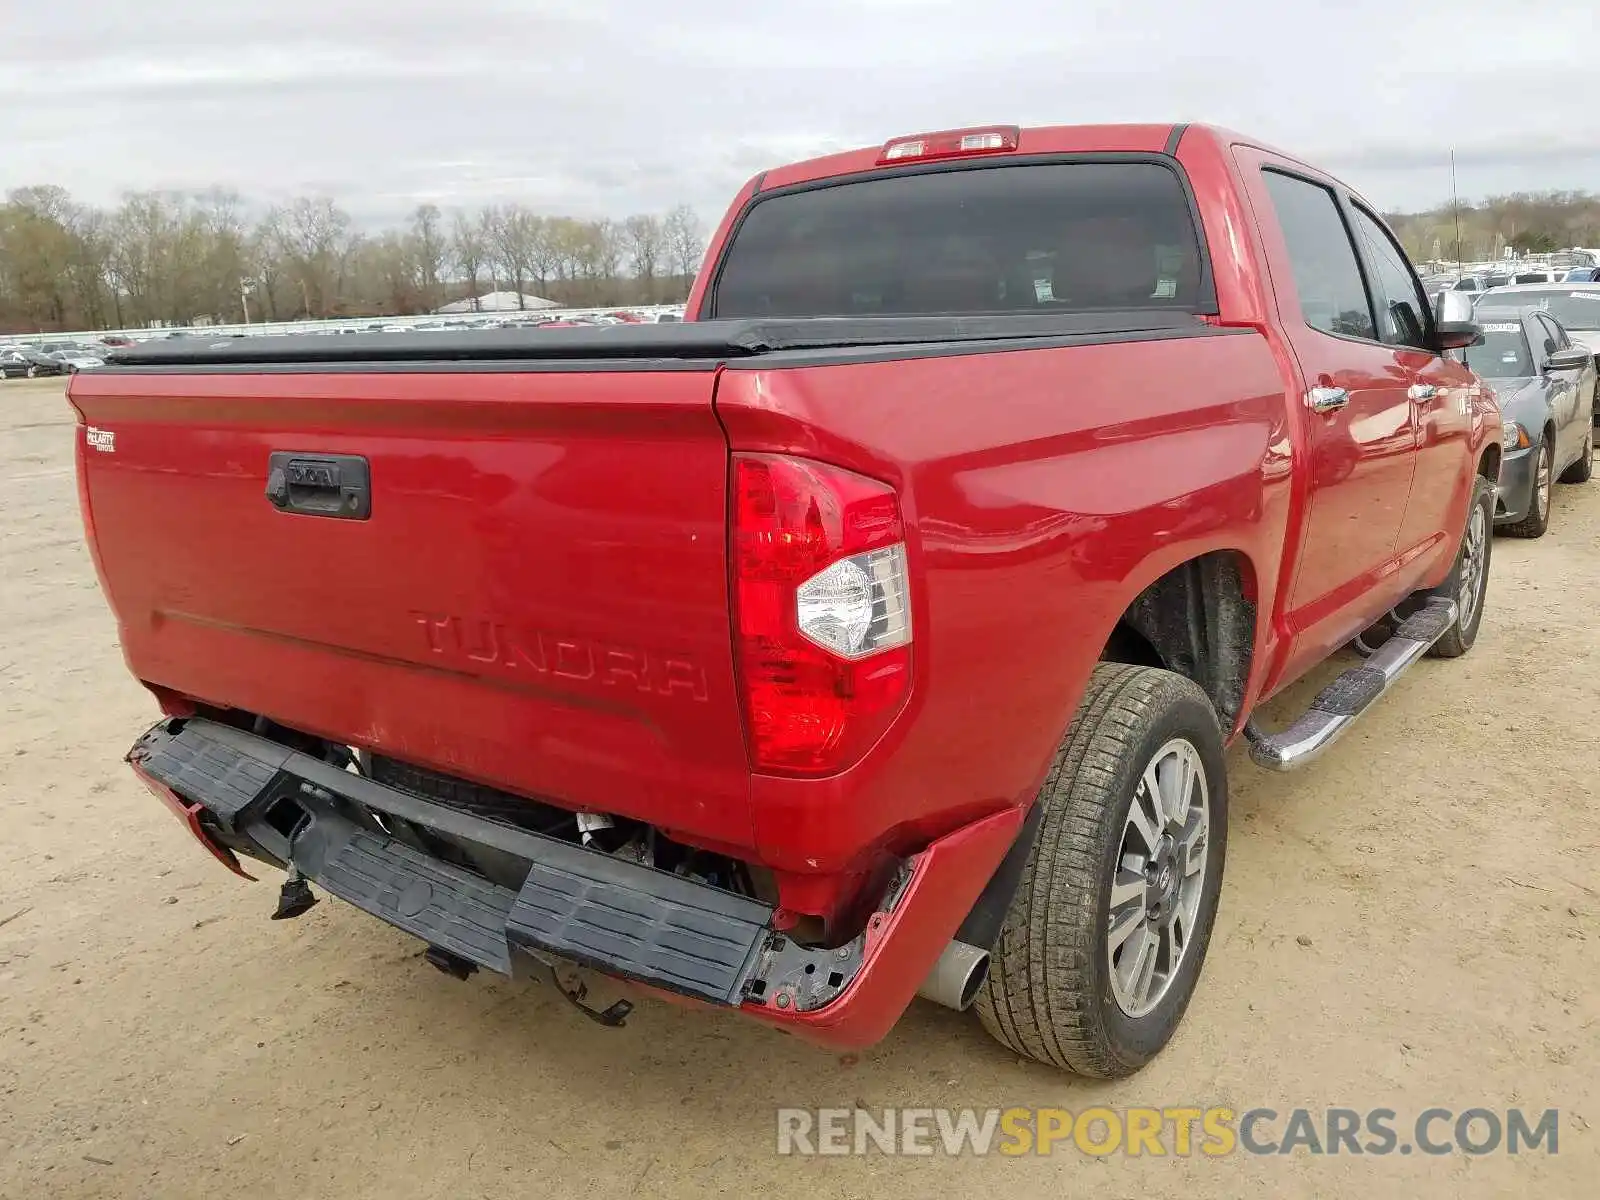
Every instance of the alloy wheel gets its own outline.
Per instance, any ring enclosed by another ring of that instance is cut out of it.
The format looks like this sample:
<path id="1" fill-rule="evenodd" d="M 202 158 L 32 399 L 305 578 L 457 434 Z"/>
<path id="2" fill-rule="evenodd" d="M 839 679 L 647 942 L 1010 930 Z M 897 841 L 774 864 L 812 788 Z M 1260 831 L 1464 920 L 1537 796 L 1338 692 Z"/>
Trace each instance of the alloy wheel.
<path id="1" fill-rule="evenodd" d="M 1461 629 L 1470 628 L 1481 598 L 1486 566 L 1487 524 L 1481 504 L 1473 504 L 1463 543 L 1461 567 L 1458 590 L 1458 619 Z"/>
<path id="2" fill-rule="evenodd" d="M 1126 819 L 1110 895 L 1107 928 L 1107 953 L 1111 990 L 1120 1010 L 1132 1019 L 1146 1015 L 1163 1000 L 1184 963 L 1198 927 L 1198 917 L 1206 875 L 1210 810 L 1208 785 L 1199 752 L 1187 739 L 1179 738 L 1165 743 L 1148 763 L 1138 783 Z"/>

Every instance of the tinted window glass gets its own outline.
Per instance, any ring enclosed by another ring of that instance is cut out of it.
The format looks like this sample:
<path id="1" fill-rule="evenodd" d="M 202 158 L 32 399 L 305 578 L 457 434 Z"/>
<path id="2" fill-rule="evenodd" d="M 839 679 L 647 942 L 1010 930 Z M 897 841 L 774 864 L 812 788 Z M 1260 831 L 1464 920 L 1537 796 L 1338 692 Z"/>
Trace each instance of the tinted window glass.
<path id="1" fill-rule="evenodd" d="M 1484 318 L 1481 322 L 1484 338 L 1483 342 L 1466 350 L 1465 359 L 1468 366 L 1482 377 L 1496 379 L 1523 378 L 1534 375 L 1532 360 L 1520 320 L 1509 314 L 1498 319 Z"/>
<path id="2" fill-rule="evenodd" d="M 1313 328 L 1336 334 L 1375 340 L 1376 335 L 1369 301 L 1361 276 L 1356 254 L 1332 193 L 1319 185 L 1268 170 L 1263 175 L 1288 248 L 1295 286 L 1304 317 Z"/>
<path id="3" fill-rule="evenodd" d="M 1363 244 L 1367 261 L 1374 275 L 1373 285 L 1377 295 L 1379 336 L 1388 344 L 1422 348 L 1426 346 L 1426 300 L 1407 261 L 1393 240 L 1375 218 L 1361 208 L 1355 208 L 1355 225 Z"/>
<path id="4" fill-rule="evenodd" d="M 711 313 L 717 317 L 782 317 L 1081 312 L 1106 309 L 1199 308 L 1200 256 L 1188 204 L 1178 176 L 1162 165 L 1083 163 L 994 167 L 898 176 L 810 189 L 762 200 L 748 212 L 726 253 Z"/>

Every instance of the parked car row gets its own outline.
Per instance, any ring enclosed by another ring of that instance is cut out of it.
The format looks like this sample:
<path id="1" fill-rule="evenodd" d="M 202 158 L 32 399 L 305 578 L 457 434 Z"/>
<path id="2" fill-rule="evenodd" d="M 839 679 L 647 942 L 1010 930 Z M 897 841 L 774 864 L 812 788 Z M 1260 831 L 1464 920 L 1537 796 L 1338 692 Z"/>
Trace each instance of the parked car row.
<path id="1" fill-rule="evenodd" d="M 642 324 L 681 320 L 680 313 L 670 311 L 645 313 L 629 310 L 615 310 L 570 314 L 517 313 L 507 316 L 479 316 L 451 318 L 408 324 L 397 323 L 367 326 L 368 330 L 379 329 L 392 332 L 460 331 L 470 329 L 495 328 L 560 328 L 591 327 L 622 324 Z M 340 328 L 338 332 L 356 332 L 354 328 Z"/>
<path id="2" fill-rule="evenodd" d="M 1600 283 L 1513 283 L 1482 292 L 1473 299 L 1473 317 L 1483 331 L 1483 341 L 1463 351 L 1467 364 L 1495 390 L 1502 414 L 1503 454 L 1496 495 L 1495 527 L 1517 536 L 1540 537 L 1549 529 L 1553 483 L 1582 484 L 1591 479 L 1595 421 L 1600 415 Z"/>
<path id="3" fill-rule="evenodd" d="M 1475 296 L 1492 289 L 1520 285 L 1549 285 L 1600 281 L 1600 266 L 1583 263 L 1570 266 L 1560 266 L 1542 262 L 1508 260 L 1492 264 L 1472 264 L 1464 269 L 1440 270 L 1422 277 L 1423 288 L 1433 297 L 1444 291 L 1462 292 Z"/>
<path id="4" fill-rule="evenodd" d="M 67 375 L 79 370 L 103 365 L 104 359 L 96 348 L 68 343 L 46 347 L 29 345 L 0 347 L 0 378 L 12 379 Z"/>

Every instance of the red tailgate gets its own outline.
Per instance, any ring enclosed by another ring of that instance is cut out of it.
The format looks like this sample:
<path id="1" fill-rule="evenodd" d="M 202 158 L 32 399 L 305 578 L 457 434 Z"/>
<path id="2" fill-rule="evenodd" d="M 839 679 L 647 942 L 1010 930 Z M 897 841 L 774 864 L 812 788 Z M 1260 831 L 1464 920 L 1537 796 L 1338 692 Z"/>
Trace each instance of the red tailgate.
<path id="1" fill-rule="evenodd" d="M 72 383 L 85 511 L 130 668 L 144 681 L 395 757 L 572 807 L 643 817 L 698 841 L 736 848 L 750 845 L 746 762 L 731 655 L 726 569 L 727 445 L 713 413 L 711 370 L 618 371 L 82 374 Z M 370 475 L 370 517 L 360 521 L 279 511 L 267 496 L 270 455 L 359 455 Z"/>

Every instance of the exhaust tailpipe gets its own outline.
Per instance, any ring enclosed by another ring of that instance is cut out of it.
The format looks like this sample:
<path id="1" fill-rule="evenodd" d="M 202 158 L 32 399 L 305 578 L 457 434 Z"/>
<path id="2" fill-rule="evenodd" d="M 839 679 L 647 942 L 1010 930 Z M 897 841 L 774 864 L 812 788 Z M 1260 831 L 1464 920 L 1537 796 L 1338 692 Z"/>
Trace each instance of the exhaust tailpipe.
<path id="1" fill-rule="evenodd" d="M 964 1011 L 969 1008 L 986 978 L 990 963 L 990 954 L 987 950 L 959 941 L 951 941 L 944 950 L 929 975 L 918 990 L 917 995 L 957 1011 Z"/>

